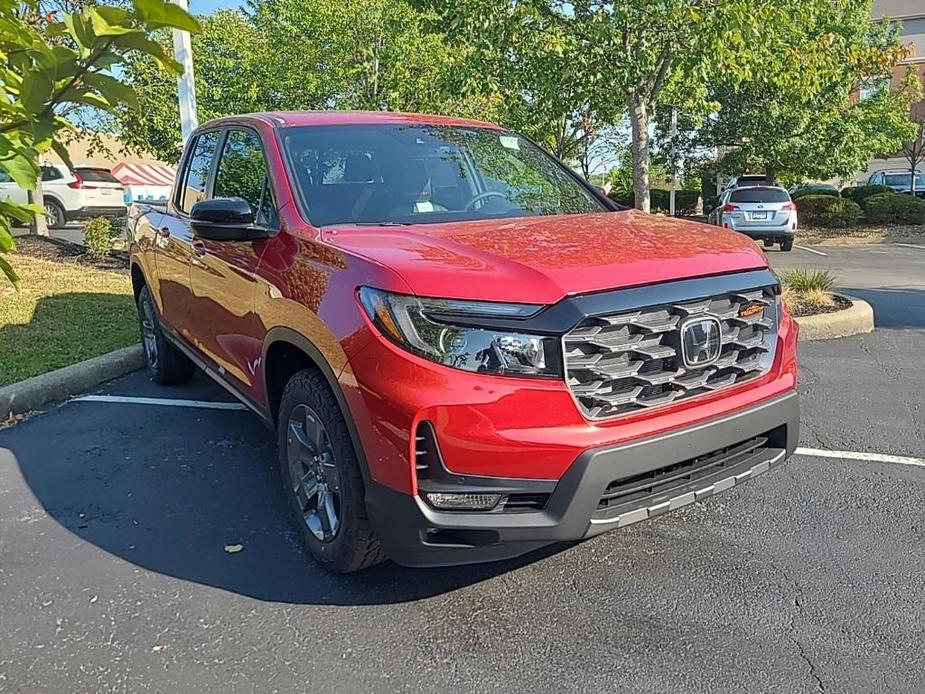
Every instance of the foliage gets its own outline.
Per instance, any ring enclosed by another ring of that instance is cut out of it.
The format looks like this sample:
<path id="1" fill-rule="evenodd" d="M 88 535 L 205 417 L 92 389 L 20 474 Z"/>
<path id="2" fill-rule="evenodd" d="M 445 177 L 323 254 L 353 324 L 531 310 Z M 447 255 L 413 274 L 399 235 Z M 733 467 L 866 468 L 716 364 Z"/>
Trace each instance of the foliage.
<path id="1" fill-rule="evenodd" d="M 467 71 L 460 69 L 467 52 L 447 43 L 442 34 L 428 28 L 435 22 L 434 12 L 419 10 L 404 0 L 252 0 L 248 11 L 220 10 L 202 20 L 202 32 L 193 37 L 194 72 L 197 82 L 197 105 L 200 122 L 236 113 L 282 110 L 356 109 L 412 111 L 494 117 L 496 100 L 489 91 L 469 99 L 460 83 Z M 180 153 L 179 113 L 173 83 L 157 69 L 150 57 L 138 55 L 126 67 L 126 78 L 136 91 L 146 117 L 140 120 L 123 110 L 112 125 L 130 147 L 151 152 L 168 161 L 177 161 Z M 169 35 L 158 37 L 165 52 L 170 52 Z"/>
<path id="2" fill-rule="evenodd" d="M 114 76 L 129 54 L 138 53 L 149 55 L 161 68 L 176 74 L 181 68 L 148 34 L 161 27 L 177 27 L 192 31 L 198 30 L 198 23 L 178 6 L 161 0 L 136 0 L 128 7 L 102 5 L 75 12 L 50 13 L 36 20 L 38 6 L 35 0 L 20 2 L 5 0 L 0 3 L 0 52 L 5 62 L 1 69 L 3 94 L 0 121 L 0 166 L 17 185 L 30 190 L 35 187 L 39 172 L 38 158 L 52 148 L 65 162 L 69 161 L 59 133 L 73 128 L 67 116 L 70 111 L 87 107 L 112 112 L 121 104 L 136 106 L 136 100 L 131 89 Z M 14 220 L 24 223 L 43 213 L 40 205 L 17 205 L 3 200 L 0 204 L 0 253 L 12 250 L 11 224 Z M 8 261 L 0 254 L 0 272 L 14 282 L 16 277 Z"/>
<path id="3" fill-rule="evenodd" d="M 98 217 L 88 220 L 84 225 L 83 230 L 85 241 L 88 251 L 92 257 L 99 260 L 108 256 L 112 250 L 113 229 L 110 220 L 104 217 Z"/>
<path id="4" fill-rule="evenodd" d="M 865 211 L 868 222 L 884 224 L 906 224 L 921 225 L 925 224 L 925 201 L 911 195 L 890 192 L 872 196 L 866 199 Z"/>
<path id="5" fill-rule="evenodd" d="M 835 287 L 836 277 L 830 270 L 795 268 L 782 271 L 779 275 L 782 285 L 798 292 L 820 291 L 829 292 Z"/>
<path id="6" fill-rule="evenodd" d="M 782 174 L 787 177 L 823 179 L 852 175 L 874 156 L 896 152 L 913 134 L 908 116 L 910 104 L 920 97 L 920 85 L 912 71 L 896 89 L 884 89 L 867 99 L 859 100 L 855 95 L 863 82 L 891 74 L 905 53 L 895 24 L 885 21 L 871 22 L 870 0 L 814 0 L 810 2 L 781 2 L 781 6 L 791 5 L 792 16 L 767 26 L 763 42 L 779 44 L 779 54 L 746 81 L 721 75 L 711 83 L 709 99 L 719 104 L 719 109 L 693 137 L 698 146 L 726 148 L 720 164 L 728 173 L 750 170 L 766 171 L 772 181 Z"/>
<path id="7" fill-rule="evenodd" d="M 16 262 L 21 278 L 18 292 L 9 285 L 0 285 L 0 344 L 2 348 L 0 359 L 0 386 L 53 370 L 136 343 L 138 339 L 137 316 L 134 307 L 131 283 L 127 275 L 90 268 L 74 263 L 49 262 L 18 254 Z"/>
<path id="8" fill-rule="evenodd" d="M 830 228 L 844 228 L 854 226 L 861 214 L 861 207 L 850 199 L 825 195 L 808 195 L 795 200 L 800 221 L 808 225 Z"/>
<path id="9" fill-rule="evenodd" d="M 888 186 L 877 184 L 870 184 L 853 187 L 846 187 L 841 192 L 842 196 L 850 199 L 859 204 L 862 208 L 866 208 L 866 200 L 872 196 L 882 194 L 895 192 Z"/>

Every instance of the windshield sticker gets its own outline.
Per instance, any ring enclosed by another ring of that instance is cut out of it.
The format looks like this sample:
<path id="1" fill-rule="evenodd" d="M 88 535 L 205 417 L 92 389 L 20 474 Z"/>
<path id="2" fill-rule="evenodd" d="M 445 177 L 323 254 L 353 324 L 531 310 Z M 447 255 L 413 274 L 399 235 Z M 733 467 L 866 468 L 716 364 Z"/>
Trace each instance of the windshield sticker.
<path id="1" fill-rule="evenodd" d="M 499 139 L 501 143 L 505 148 L 519 151 L 519 139 L 515 136 L 510 136 L 500 135 Z"/>

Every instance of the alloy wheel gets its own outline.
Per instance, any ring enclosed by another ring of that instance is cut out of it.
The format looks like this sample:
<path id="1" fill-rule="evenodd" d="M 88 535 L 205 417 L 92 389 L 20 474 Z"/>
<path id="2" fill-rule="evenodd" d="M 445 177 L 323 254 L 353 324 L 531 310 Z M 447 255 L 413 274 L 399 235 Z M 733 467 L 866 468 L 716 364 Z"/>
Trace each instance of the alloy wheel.
<path id="1" fill-rule="evenodd" d="M 287 433 L 287 450 L 291 487 L 301 514 L 309 530 L 319 541 L 329 542 L 335 538 L 340 527 L 341 509 L 341 492 L 339 472 L 328 432 L 317 413 L 305 404 L 295 406 L 290 415 Z"/>
<path id="2" fill-rule="evenodd" d="M 150 299 L 146 297 L 141 304 L 141 328 L 143 345 L 148 363 L 152 368 L 156 368 L 158 360 L 158 351 L 156 329 L 156 320 Z"/>

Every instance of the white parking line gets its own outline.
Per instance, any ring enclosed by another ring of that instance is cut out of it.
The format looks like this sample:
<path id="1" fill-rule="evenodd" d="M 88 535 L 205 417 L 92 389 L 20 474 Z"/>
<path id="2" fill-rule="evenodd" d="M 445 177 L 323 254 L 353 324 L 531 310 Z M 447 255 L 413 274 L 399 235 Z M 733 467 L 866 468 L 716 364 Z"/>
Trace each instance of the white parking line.
<path id="1" fill-rule="evenodd" d="M 828 254 L 814 249 L 802 246 L 796 245 L 794 247 L 811 253 L 826 257 L 828 256 Z"/>
<path id="2" fill-rule="evenodd" d="M 77 401 L 113 403 L 172 406 L 177 407 L 212 409 L 223 410 L 247 410 L 243 404 L 235 402 L 208 401 L 164 398 L 138 397 L 106 395 L 87 395 L 73 399 Z"/>
<path id="3" fill-rule="evenodd" d="M 862 461 L 887 463 L 908 465 L 921 467 L 925 467 L 925 459 L 921 458 L 861 452 L 843 451 L 798 447 L 794 453 L 800 455 Z"/>
<path id="4" fill-rule="evenodd" d="M 921 245 L 904 243 L 895 243 L 895 245 L 910 248 L 914 248 L 918 249 L 925 250 L 925 245 Z"/>

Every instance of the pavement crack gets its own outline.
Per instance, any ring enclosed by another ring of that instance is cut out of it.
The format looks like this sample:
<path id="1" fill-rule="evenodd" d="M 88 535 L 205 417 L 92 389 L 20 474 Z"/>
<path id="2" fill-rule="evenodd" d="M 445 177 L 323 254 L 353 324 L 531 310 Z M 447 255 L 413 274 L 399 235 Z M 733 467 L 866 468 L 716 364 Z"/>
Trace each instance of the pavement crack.
<path id="1" fill-rule="evenodd" d="M 799 657 L 805 662 L 809 669 L 809 674 L 815 681 L 817 691 L 823 694 L 827 691 L 824 683 L 817 671 L 816 666 L 812 659 L 807 653 L 802 643 L 794 634 L 795 613 L 789 620 L 787 637 L 798 649 Z M 801 602 L 802 592 L 797 585 L 793 601 L 797 614 L 806 615 L 805 609 Z"/>

